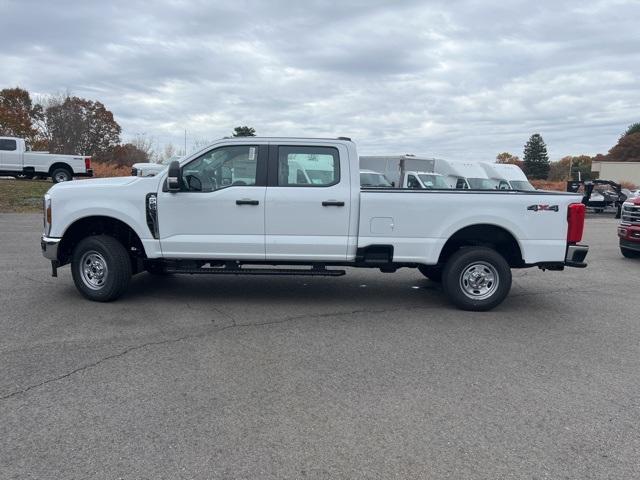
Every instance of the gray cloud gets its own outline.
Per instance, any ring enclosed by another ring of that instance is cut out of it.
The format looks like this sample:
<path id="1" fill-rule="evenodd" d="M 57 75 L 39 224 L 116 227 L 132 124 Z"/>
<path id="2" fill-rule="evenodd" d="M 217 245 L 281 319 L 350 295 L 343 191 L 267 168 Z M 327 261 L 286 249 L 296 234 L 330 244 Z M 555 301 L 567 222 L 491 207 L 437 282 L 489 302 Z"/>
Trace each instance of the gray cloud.
<path id="1" fill-rule="evenodd" d="M 222 2 L 190 1 L 40 2 L 0 0 L 1 17 L 0 87 L 19 85 L 37 94 L 67 91 L 106 103 L 123 127 L 125 137 L 144 132 L 160 144 L 180 143 L 185 128 L 190 139 L 213 139 L 228 134 L 237 124 L 253 125 L 263 135 L 352 136 L 364 153 L 421 152 L 452 158 L 491 159 L 504 149 L 519 154 L 530 133 L 542 132 L 553 159 L 569 154 L 606 152 L 628 124 L 638 120 L 639 34 L 635 23 L 640 14 L 640 5 L 633 1 L 555 2 L 385 1 L 250 1 Z"/>

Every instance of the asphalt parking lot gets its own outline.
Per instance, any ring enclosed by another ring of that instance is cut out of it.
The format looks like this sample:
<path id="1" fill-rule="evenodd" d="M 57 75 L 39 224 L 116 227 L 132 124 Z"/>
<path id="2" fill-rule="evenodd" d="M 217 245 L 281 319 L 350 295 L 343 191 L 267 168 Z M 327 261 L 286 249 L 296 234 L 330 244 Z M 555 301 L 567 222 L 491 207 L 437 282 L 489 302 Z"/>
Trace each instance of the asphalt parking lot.
<path id="1" fill-rule="evenodd" d="M 466 313 L 451 308 L 436 285 L 411 269 L 392 274 L 353 269 L 341 278 L 176 276 L 167 278 L 137 275 L 126 297 L 110 305 L 88 302 L 77 294 L 66 266 L 55 280 L 39 250 L 40 215 L 2 214 L 0 220 L 0 478 L 41 478 L 148 479 L 235 478 L 347 479 L 358 478 L 444 478 L 627 479 L 640 477 L 640 303 L 638 295 L 639 262 L 619 255 L 612 216 L 589 217 L 585 240 L 591 247 L 586 270 L 569 269 L 563 272 L 515 271 L 512 294 L 498 309 L 487 313 Z"/>

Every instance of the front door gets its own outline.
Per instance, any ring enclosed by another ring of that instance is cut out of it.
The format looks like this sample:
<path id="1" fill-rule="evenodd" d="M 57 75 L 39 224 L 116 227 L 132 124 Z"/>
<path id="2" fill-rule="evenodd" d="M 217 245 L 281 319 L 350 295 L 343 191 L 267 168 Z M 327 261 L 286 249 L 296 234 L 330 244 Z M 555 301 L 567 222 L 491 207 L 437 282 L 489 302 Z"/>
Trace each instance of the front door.
<path id="1" fill-rule="evenodd" d="M 268 259 L 303 261 L 346 261 L 350 215 L 350 168 L 346 149 L 326 146 L 270 145 L 269 178 L 266 197 L 265 217 L 266 227 L 266 254 Z"/>
<path id="2" fill-rule="evenodd" d="M 236 145 L 219 146 L 182 166 L 181 191 L 174 193 L 159 191 L 157 201 L 160 244 L 164 258 L 234 259 L 265 260 L 265 219 L 266 167 L 267 147 L 256 145 Z"/>

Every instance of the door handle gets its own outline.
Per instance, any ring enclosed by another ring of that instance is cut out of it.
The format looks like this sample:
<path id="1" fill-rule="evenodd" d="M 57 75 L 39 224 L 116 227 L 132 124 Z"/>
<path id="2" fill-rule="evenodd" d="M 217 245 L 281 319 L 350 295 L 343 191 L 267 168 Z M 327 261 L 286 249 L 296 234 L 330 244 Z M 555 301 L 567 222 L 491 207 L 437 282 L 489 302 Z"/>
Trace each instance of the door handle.
<path id="1" fill-rule="evenodd" d="M 323 201 L 322 203 L 322 206 L 333 206 L 342 207 L 346 204 L 345 203 L 344 201 L 338 201 L 331 200 L 327 201 Z"/>
<path id="2" fill-rule="evenodd" d="M 236 200 L 236 205 L 259 205 L 259 201 L 257 200 L 241 199 L 243 200 Z"/>

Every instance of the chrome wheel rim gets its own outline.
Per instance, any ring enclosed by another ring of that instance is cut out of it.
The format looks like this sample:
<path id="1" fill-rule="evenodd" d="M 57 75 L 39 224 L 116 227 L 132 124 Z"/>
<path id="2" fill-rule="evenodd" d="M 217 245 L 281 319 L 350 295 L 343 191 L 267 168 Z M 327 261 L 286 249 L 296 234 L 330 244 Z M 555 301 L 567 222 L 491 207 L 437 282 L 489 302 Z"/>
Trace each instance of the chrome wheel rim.
<path id="1" fill-rule="evenodd" d="M 108 269 L 106 261 L 102 255 L 95 251 L 87 251 L 82 257 L 80 263 L 80 272 L 83 283 L 89 288 L 93 290 L 99 290 L 104 286 L 108 276 Z"/>
<path id="2" fill-rule="evenodd" d="M 59 182 L 64 182 L 69 180 L 69 177 L 67 173 L 65 172 L 58 172 L 55 176 L 56 181 Z"/>
<path id="3" fill-rule="evenodd" d="M 462 272 L 460 276 L 460 286 L 463 293 L 469 298 L 475 300 L 483 300 L 492 296 L 498 288 L 499 282 L 499 276 L 497 271 L 494 266 L 486 262 L 474 262 L 466 267 Z"/>

